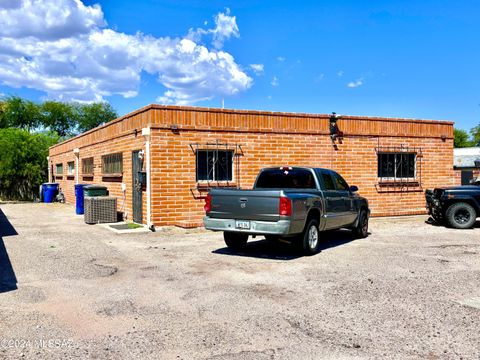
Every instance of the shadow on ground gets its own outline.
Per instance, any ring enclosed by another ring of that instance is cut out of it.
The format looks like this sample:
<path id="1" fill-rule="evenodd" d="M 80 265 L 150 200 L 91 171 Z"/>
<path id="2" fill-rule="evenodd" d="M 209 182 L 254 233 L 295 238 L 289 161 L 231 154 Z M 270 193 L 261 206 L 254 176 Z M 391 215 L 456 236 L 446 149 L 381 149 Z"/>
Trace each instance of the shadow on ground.
<path id="1" fill-rule="evenodd" d="M 0 293 L 11 291 L 17 289 L 17 280 L 5 246 L 3 238 L 9 236 L 19 235 L 0 208 Z"/>
<path id="2" fill-rule="evenodd" d="M 447 227 L 445 222 L 441 222 L 443 221 L 438 222 L 431 217 L 429 217 L 425 222 L 426 224 L 437 227 Z M 477 220 L 473 227 L 470 230 L 473 229 L 480 228 L 480 220 Z M 461 230 L 468 230 L 470 229 L 458 229 Z"/>
<path id="3" fill-rule="evenodd" d="M 303 256 L 304 255 L 298 242 L 293 241 L 289 243 L 278 241 L 268 241 L 262 238 L 261 236 L 259 240 L 254 239 L 249 241 L 244 249 L 240 250 L 234 250 L 224 247 L 211 252 L 215 254 L 240 256 L 277 260 L 293 260 Z M 327 249 L 337 247 L 355 240 L 353 233 L 349 230 L 342 230 L 321 232 L 321 237 L 320 252 Z"/>

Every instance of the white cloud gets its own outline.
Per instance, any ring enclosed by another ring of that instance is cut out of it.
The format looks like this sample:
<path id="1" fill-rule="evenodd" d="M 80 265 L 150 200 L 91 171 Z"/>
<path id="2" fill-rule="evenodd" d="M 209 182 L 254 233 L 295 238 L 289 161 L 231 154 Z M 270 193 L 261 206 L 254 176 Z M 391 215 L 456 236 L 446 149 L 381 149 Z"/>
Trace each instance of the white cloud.
<path id="1" fill-rule="evenodd" d="M 279 86 L 279 80 L 277 76 L 274 76 L 271 81 L 271 85 L 275 87 Z"/>
<path id="2" fill-rule="evenodd" d="M 98 4 L 90 6 L 86 6 L 79 0 L 73 0 L 69 1 L 61 0 L 51 0 L 47 1 L 35 0 L 10 0 L 0 2 L 0 37 L 23 38 L 30 36 L 39 39 L 48 40 L 52 40 L 74 36 L 87 33 L 96 27 L 100 27 L 106 25 L 101 8 Z"/>
<path id="3" fill-rule="evenodd" d="M 250 64 L 250 68 L 253 70 L 256 75 L 260 75 L 263 74 L 264 70 L 264 65 L 262 64 Z"/>
<path id="4" fill-rule="evenodd" d="M 165 103 L 189 104 L 219 96 L 227 97 L 248 89 L 254 83 L 229 53 L 218 49 L 228 38 L 240 36 L 235 18 L 227 12 L 218 14 L 215 18 L 216 28 L 204 31 L 212 36 L 212 41 L 217 50 L 210 49 L 200 43 L 200 39 L 162 37 L 158 38 L 140 33 L 130 35 L 107 28 L 100 5 L 86 6 L 79 0 L 10 0 L 0 2 L 0 83 L 10 87 L 28 87 L 46 92 L 48 97 L 64 100 L 97 101 L 114 94 L 130 97 L 138 95 L 142 71 L 154 75 L 167 90 L 158 100 Z"/>
<path id="5" fill-rule="evenodd" d="M 359 78 L 361 79 L 355 80 L 357 81 L 352 81 L 347 84 L 347 87 L 352 88 L 356 88 L 363 85 L 363 79 Z"/>
<path id="6" fill-rule="evenodd" d="M 282 62 L 286 61 L 285 60 L 285 57 L 279 56 L 277 57 L 277 61 Z"/>
<path id="7" fill-rule="evenodd" d="M 215 24 L 215 28 L 206 30 L 202 28 L 197 28 L 196 30 L 190 29 L 188 34 L 188 38 L 198 43 L 204 35 L 211 35 L 212 39 L 212 45 L 217 49 L 221 49 L 223 46 L 225 41 L 233 37 L 237 38 L 240 36 L 239 29 L 236 23 L 236 16 L 230 16 L 230 9 L 226 7 L 225 13 L 221 13 L 217 14 L 214 18 Z M 205 27 L 209 22 L 204 22 Z"/>
<path id="8" fill-rule="evenodd" d="M 339 78 L 343 77 L 344 73 L 344 72 L 345 71 L 341 70 L 337 72 L 337 75 Z"/>

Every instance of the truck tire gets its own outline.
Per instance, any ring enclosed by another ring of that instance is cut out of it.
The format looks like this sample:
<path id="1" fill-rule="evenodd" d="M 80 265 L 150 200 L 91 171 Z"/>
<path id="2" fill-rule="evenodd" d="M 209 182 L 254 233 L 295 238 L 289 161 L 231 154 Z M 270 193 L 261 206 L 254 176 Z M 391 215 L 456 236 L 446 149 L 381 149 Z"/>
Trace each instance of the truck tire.
<path id="1" fill-rule="evenodd" d="M 362 210 L 359 215 L 359 220 L 357 226 L 353 228 L 353 233 L 356 238 L 366 238 L 368 235 L 368 215 L 366 210 Z"/>
<path id="2" fill-rule="evenodd" d="M 476 221 L 476 211 L 472 206 L 467 203 L 462 202 L 458 202 L 453 204 L 449 206 L 446 212 L 446 218 L 448 225 L 454 228 L 461 229 L 465 229 L 473 227 Z"/>
<path id="3" fill-rule="evenodd" d="M 304 230 L 302 236 L 302 240 L 303 252 L 307 255 L 313 255 L 319 252 L 320 241 L 319 238 L 318 221 L 312 218 L 308 223 Z"/>
<path id="4" fill-rule="evenodd" d="M 238 250 L 244 248 L 248 240 L 248 234 L 239 233 L 233 232 L 224 232 L 224 240 L 227 247 L 234 250 Z"/>

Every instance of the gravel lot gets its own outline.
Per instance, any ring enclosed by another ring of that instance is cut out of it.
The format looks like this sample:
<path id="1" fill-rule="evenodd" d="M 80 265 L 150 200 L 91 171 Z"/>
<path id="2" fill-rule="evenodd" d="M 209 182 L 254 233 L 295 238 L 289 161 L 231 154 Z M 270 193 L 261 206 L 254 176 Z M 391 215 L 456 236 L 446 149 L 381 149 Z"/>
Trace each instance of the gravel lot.
<path id="1" fill-rule="evenodd" d="M 473 230 L 460 231 L 425 224 L 426 217 L 409 217 L 371 220 L 371 234 L 367 239 L 353 240 L 347 230 L 324 234 L 322 252 L 313 257 L 303 257 L 288 244 L 271 244 L 260 238 L 253 239 L 243 253 L 235 254 L 226 249 L 220 233 L 172 228 L 159 229 L 156 233 L 119 235 L 99 226 L 86 225 L 69 204 L 12 204 L 0 206 L 0 304 L 0 358 L 85 358 L 113 359 L 128 358 L 159 359 L 480 359 L 480 224 Z"/>

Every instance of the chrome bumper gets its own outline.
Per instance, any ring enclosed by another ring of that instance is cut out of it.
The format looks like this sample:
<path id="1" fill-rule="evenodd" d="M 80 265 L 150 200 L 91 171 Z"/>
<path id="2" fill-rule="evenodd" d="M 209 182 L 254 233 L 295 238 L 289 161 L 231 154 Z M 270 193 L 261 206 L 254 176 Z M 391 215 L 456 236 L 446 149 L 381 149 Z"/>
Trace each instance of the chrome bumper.
<path id="1" fill-rule="evenodd" d="M 211 218 L 207 216 L 203 218 L 204 225 L 206 229 L 215 231 L 219 231 L 238 232 L 251 234 L 266 235 L 291 235 L 290 232 L 291 220 L 281 220 L 274 222 L 250 220 L 250 229 L 237 229 L 235 223 L 236 219 L 231 219 Z"/>

